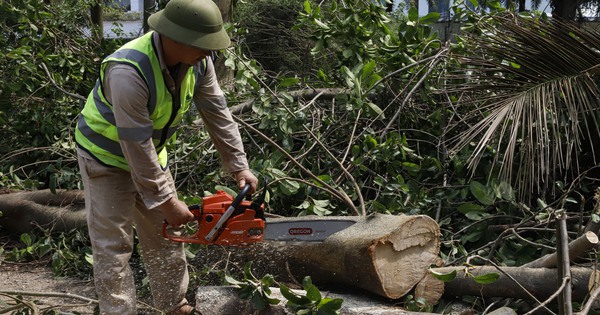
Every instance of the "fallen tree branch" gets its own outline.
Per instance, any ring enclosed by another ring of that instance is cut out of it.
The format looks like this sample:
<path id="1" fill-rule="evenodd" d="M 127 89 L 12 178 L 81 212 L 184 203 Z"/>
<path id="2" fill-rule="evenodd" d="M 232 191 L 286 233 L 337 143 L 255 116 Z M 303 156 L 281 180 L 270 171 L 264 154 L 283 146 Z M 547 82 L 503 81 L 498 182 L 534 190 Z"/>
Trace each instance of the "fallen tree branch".
<path id="1" fill-rule="evenodd" d="M 237 289 L 232 286 L 205 286 L 198 289 L 196 296 L 196 310 L 205 315 L 238 314 L 259 314 L 282 315 L 292 314 L 285 305 L 287 301 L 280 292 L 279 288 L 270 288 L 271 292 L 269 296 L 280 300 L 280 304 L 272 305 L 266 310 L 259 313 L 257 311 L 250 301 L 239 298 Z M 417 312 L 408 311 L 391 303 L 387 303 L 374 299 L 370 299 L 363 295 L 354 295 L 326 292 L 322 292 L 325 297 L 332 298 L 339 298 L 343 300 L 339 315 L 434 315 L 433 313 Z M 302 296 L 306 296 L 306 292 L 301 290 L 293 290 L 293 292 Z"/>
<path id="2" fill-rule="evenodd" d="M 64 89 L 57 84 L 50 73 L 46 65 L 42 61 L 41 65 L 51 83 L 58 89 L 65 94 L 79 100 L 86 101 L 86 97 L 76 94 L 69 92 Z"/>
<path id="3" fill-rule="evenodd" d="M 353 175 L 347 171 L 346 167 L 336 157 L 305 124 L 301 126 L 312 138 L 316 142 L 320 145 L 320 146 L 329 156 L 340 168 L 342 172 L 347 178 L 355 189 L 355 193 L 359 201 L 361 209 L 361 215 L 366 216 L 366 207 L 362 193 L 360 188 Z M 292 117 L 296 117 L 295 113 L 289 109 L 286 105 L 276 93 L 253 71 L 251 72 L 254 77 L 274 98 Z M 245 60 L 238 57 L 240 56 L 235 55 L 240 61 L 243 64 L 250 69 Z M 344 191 L 340 193 L 345 194 Z"/>
<path id="4" fill-rule="evenodd" d="M 559 315 L 573 315 L 572 298 L 572 289 L 570 285 L 571 272 L 570 271 L 568 240 L 565 209 L 557 211 L 554 212 L 557 219 L 556 231 L 557 239 L 557 258 L 559 262 L 557 267 L 558 275 L 562 280 L 562 288 L 557 291 L 558 295 Z"/>
<path id="5" fill-rule="evenodd" d="M 546 305 L 549 303 L 559 295 L 561 294 L 567 285 L 570 281 L 570 278 L 563 278 L 561 285 L 551 296 L 542 303 L 532 309 L 532 310 L 525 314 L 526 315 L 530 315 L 535 314 L 535 312 L 543 307 L 547 310 Z"/>
<path id="6" fill-rule="evenodd" d="M 468 296 L 499 297 L 525 299 L 530 299 L 529 294 L 533 295 L 538 301 L 547 299 L 553 295 L 559 287 L 560 279 L 557 274 L 557 269 L 541 268 L 511 267 L 502 267 L 503 272 L 495 282 L 487 284 L 479 284 L 472 277 L 465 275 L 465 267 L 442 267 L 431 269 L 437 273 L 448 274 L 456 271 L 457 275 L 452 281 L 445 283 L 445 296 Z M 591 277 L 593 277 L 594 271 L 589 268 L 579 267 L 571 267 L 572 302 L 583 302 L 588 296 L 589 292 L 588 285 Z M 492 266 L 479 266 L 469 270 L 469 273 L 473 275 L 482 275 L 496 272 L 496 268 Z M 513 280 L 505 275 L 509 275 L 520 283 L 522 287 L 516 286 Z"/>
<path id="7" fill-rule="evenodd" d="M 85 302 L 89 305 L 98 305 L 98 300 L 75 294 L 66 292 L 67 293 L 53 292 L 39 292 L 31 291 L 9 290 L 1 290 L 0 294 L 17 300 L 22 303 L 31 308 L 29 305 L 32 304 L 35 306 L 35 304 L 30 302 L 18 299 L 14 296 L 26 296 L 43 297 L 62 298 L 80 300 Z M 140 306 L 137 308 L 144 310 L 157 311 L 157 309 L 146 303 L 139 301 L 136 303 Z M 1 314 L 7 311 L 7 309 L 1 309 L 0 314 Z"/>
<path id="8" fill-rule="evenodd" d="M 300 163 L 284 149 L 268 137 L 258 130 L 238 117 L 234 116 L 234 120 L 258 135 L 265 141 L 273 146 L 282 153 L 295 165 L 302 171 L 323 186 L 323 188 L 337 198 L 344 202 L 351 210 L 358 215 L 360 215 L 357 208 L 346 194 L 332 187 L 306 168 Z"/>

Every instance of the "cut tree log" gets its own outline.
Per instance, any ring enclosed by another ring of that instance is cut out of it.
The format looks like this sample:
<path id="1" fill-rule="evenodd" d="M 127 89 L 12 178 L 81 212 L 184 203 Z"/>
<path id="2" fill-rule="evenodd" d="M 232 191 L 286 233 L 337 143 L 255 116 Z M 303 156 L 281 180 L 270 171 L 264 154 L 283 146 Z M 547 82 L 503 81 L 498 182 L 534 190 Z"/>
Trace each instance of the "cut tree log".
<path id="1" fill-rule="evenodd" d="M 467 270 L 471 275 L 475 276 L 493 273 L 499 274 L 499 278 L 495 282 L 487 284 L 480 284 L 474 281 L 473 277 L 466 276 L 465 271 L 466 267 L 449 267 L 433 268 L 435 272 L 443 274 L 449 274 L 456 271 L 458 275 L 451 281 L 445 283 L 445 296 L 449 296 L 453 297 L 460 296 L 505 297 L 532 300 L 528 292 L 539 300 L 543 301 L 552 295 L 560 286 L 562 279 L 558 279 L 556 269 L 544 268 L 509 267 L 500 267 L 506 274 L 501 272 L 493 266 L 480 266 Z M 590 280 L 595 279 L 591 276 L 595 273 L 592 268 L 575 267 L 571 269 L 572 297 L 574 302 L 581 302 L 589 295 Z M 517 284 L 510 277 L 516 280 Z"/>
<path id="2" fill-rule="evenodd" d="M 72 229 L 86 226 L 84 194 L 83 190 L 56 190 L 56 194 L 49 190 L 40 190 L 36 191 L 19 191 L 0 195 L 0 211 L 2 214 L 0 217 L 0 226 L 3 231 L 17 235 L 34 230 L 37 226 L 59 232 L 68 231 Z"/>
<path id="3" fill-rule="evenodd" d="M 418 283 L 415 288 L 414 293 L 415 300 L 419 299 L 423 299 L 429 304 L 433 305 L 437 305 L 439 301 L 443 295 L 445 290 L 445 286 L 444 282 L 438 279 L 431 273 L 427 272 L 425 276 Z"/>
<path id="4" fill-rule="evenodd" d="M 337 287 L 358 288 L 383 297 L 396 299 L 404 296 L 419 283 L 428 272 L 429 267 L 438 259 L 440 240 L 440 232 L 437 223 L 428 216 L 389 215 L 377 214 L 368 217 L 354 216 L 342 218 L 355 220 L 355 224 L 330 236 L 322 242 L 264 242 L 248 248 L 236 248 L 226 255 L 207 251 L 212 250 L 219 251 L 219 248 L 207 249 L 206 254 L 198 253 L 194 259 L 190 260 L 190 264 L 197 266 L 216 266 L 220 259 L 228 264 L 243 265 L 252 261 L 252 268 L 259 277 L 267 273 L 273 275 L 277 280 L 285 282 L 299 282 L 306 276 L 310 276 L 315 284 Z M 282 219 L 268 219 L 269 222 L 293 220 L 291 217 Z M 303 217 L 303 219 L 323 219 L 323 217 Z"/>
<path id="5" fill-rule="evenodd" d="M 389 298 L 396 299 L 405 295 L 425 276 L 430 266 L 439 257 L 440 235 L 439 227 L 433 219 L 427 216 L 389 215 L 378 214 L 366 217 L 356 217 L 357 223 L 327 238 L 324 242 L 300 244 L 293 250 L 288 251 L 288 264 L 295 273 L 303 276 L 308 275 L 315 281 L 329 282 L 353 286 Z"/>
<path id="6" fill-rule="evenodd" d="M 272 293 L 270 296 L 281 301 L 279 304 L 274 305 L 263 311 L 257 311 L 249 301 L 239 298 L 236 288 L 229 286 L 207 286 L 198 288 L 196 296 L 196 310 L 205 315 L 240 314 L 279 315 L 296 314 L 285 307 L 286 300 L 281 294 L 279 288 L 270 288 Z M 322 292 L 320 293 L 329 298 L 340 298 L 344 300 L 340 311 L 340 315 L 433 315 L 433 313 L 417 312 L 411 312 L 387 302 L 355 295 Z M 305 296 L 307 292 L 299 290 L 292 290 L 296 293 Z"/>
<path id="7" fill-rule="evenodd" d="M 570 259 L 573 261 L 580 257 L 585 253 L 589 251 L 598 245 L 599 241 L 598 237 L 595 233 L 591 231 L 587 231 L 582 235 L 568 244 L 568 250 Z M 552 253 L 539 258 L 535 260 L 523 265 L 523 267 L 527 267 L 534 268 L 538 267 L 549 268 L 553 268 L 557 267 L 557 253 Z"/>

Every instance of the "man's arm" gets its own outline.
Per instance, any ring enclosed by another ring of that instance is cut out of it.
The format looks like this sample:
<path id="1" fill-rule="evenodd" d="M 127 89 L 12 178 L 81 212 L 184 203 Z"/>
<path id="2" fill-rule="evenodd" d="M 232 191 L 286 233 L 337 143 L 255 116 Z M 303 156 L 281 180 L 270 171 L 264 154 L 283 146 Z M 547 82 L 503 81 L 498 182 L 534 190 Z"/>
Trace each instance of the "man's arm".
<path id="1" fill-rule="evenodd" d="M 217 80 L 213 64 L 211 60 L 207 60 L 207 67 L 204 76 L 200 78 L 196 85 L 196 90 L 194 94 L 194 101 L 202 118 L 208 132 L 216 148 L 220 155 L 225 171 L 234 174 L 241 189 L 246 183 L 252 185 L 251 193 L 255 191 L 257 187 L 258 181 L 249 168 L 241 137 L 238 128 L 238 124 L 234 121 L 231 113 L 227 106 L 225 98 Z"/>
<path id="2" fill-rule="evenodd" d="M 164 214 L 168 222 L 172 225 L 179 225 L 194 219 L 184 203 L 177 199 L 176 193 L 171 189 L 168 170 L 162 170 L 158 161 L 158 157 L 151 138 L 153 126 L 147 107 L 147 103 L 149 96 L 149 91 L 143 80 L 135 70 L 127 65 L 114 64 L 107 67 L 104 85 L 104 91 L 107 98 L 113 105 L 116 123 L 119 130 L 121 147 L 130 167 L 132 180 L 146 207 L 150 209 L 159 208 Z"/>

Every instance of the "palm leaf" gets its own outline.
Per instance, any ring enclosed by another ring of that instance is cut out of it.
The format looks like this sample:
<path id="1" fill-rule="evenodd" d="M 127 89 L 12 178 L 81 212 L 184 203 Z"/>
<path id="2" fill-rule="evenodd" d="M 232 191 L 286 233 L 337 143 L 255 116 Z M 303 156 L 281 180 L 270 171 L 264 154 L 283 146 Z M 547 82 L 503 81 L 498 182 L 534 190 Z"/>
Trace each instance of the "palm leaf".
<path id="1" fill-rule="evenodd" d="M 583 144 L 591 146 L 593 158 L 596 162 L 592 139 L 600 138 L 598 123 L 600 104 L 598 82 L 600 71 L 600 34 L 594 30 L 580 29 L 576 25 L 505 14 L 486 17 L 479 24 L 480 34 L 468 34 L 464 36 L 465 51 L 453 55 L 453 60 L 458 61 L 458 68 L 448 76 L 447 92 L 460 96 L 459 108 L 469 113 L 462 120 L 454 124 L 454 128 L 464 128 L 465 124 L 471 125 L 452 138 L 454 153 L 476 142 L 473 154 L 469 158 L 470 169 L 475 169 L 485 152 L 491 147 L 497 151 L 494 162 L 502 178 L 516 183 L 522 192 L 530 190 L 545 192 L 560 177 L 579 172 L 577 165 Z"/>

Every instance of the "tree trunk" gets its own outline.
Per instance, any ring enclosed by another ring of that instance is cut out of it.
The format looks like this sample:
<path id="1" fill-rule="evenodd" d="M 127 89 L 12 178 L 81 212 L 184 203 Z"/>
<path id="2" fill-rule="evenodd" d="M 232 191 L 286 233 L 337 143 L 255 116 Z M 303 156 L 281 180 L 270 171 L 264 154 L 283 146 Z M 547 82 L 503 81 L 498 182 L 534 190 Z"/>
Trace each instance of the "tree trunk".
<path id="1" fill-rule="evenodd" d="M 444 282 L 440 280 L 435 277 L 429 272 L 427 272 L 420 282 L 415 286 L 414 294 L 415 300 L 420 298 L 425 300 L 429 304 L 434 305 L 438 304 L 439 301 L 443 295 L 445 290 Z"/>
<path id="2" fill-rule="evenodd" d="M 210 266 L 217 270 L 220 264 L 224 264 L 231 270 L 233 265 L 240 269 L 251 261 L 253 272 L 259 277 L 265 274 L 272 274 L 278 281 L 298 283 L 306 276 L 310 276 L 315 284 L 324 285 L 330 288 L 359 289 L 388 298 L 396 299 L 406 295 L 426 275 L 431 264 L 438 259 L 440 242 L 438 225 L 434 220 L 426 216 L 386 215 L 379 214 L 366 217 L 356 216 L 339 218 L 355 220 L 357 223 L 330 236 L 322 242 L 276 242 L 268 241 L 248 247 L 232 248 L 207 247 L 205 252 L 200 252 L 189 263 L 200 268 Z M 275 219 L 267 219 L 267 223 L 293 220 L 293 218 Z M 324 217 L 311 217 L 318 220 Z"/>
<path id="3" fill-rule="evenodd" d="M 227 286 L 207 286 L 198 288 L 196 296 L 196 310 L 205 315 L 237 314 L 280 315 L 294 314 L 290 310 L 286 309 L 285 304 L 287 301 L 281 294 L 279 288 L 271 288 L 272 293 L 271 297 L 279 299 L 281 302 L 263 311 L 257 311 L 251 303 L 238 297 L 238 292 L 235 287 Z M 321 291 L 322 295 L 331 298 L 339 298 L 343 299 L 342 307 L 339 314 L 342 315 L 433 315 L 432 313 L 416 312 L 407 311 L 388 302 L 372 299 L 359 295 L 342 294 L 325 292 Z M 307 292 L 299 290 L 294 290 L 295 293 L 305 296 Z"/>
<path id="4" fill-rule="evenodd" d="M 149 16 L 153 14 L 155 10 L 155 1 L 153 0 L 144 0 L 143 3 L 142 19 L 143 23 L 143 34 L 147 33 L 150 29 L 147 21 L 148 21 Z"/>
<path id="5" fill-rule="evenodd" d="M 568 250 L 570 259 L 573 261 L 580 257 L 585 253 L 596 247 L 599 241 L 598 236 L 594 232 L 588 231 L 581 236 L 569 243 Z M 553 268 L 557 267 L 558 258 L 557 257 L 557 253 L 552 253 L 539 258 L 524 265 L 522 267 L 539 268 Z"/>
<path id="6" fill-rule="evenodd" d="M 225 58 L 221 55 L 216 58 L 214 65 L 215 65 L 215 69 L 218 79 L 221 84 L 225 85 L 229 82 L 234 79 L 234 74 L 232 70 L 225 66 Z M 233 4 L 232 0 L 213 0 L 219 8 L 223 18 L 224 23 L 228 23 L 232 21 L 233 15 Z M 232 37 L 232 42 L 234 39 Z"/>
<path id="7" fill-rule="evenodd" d="M 91 6 L 90 13 L 90 17 L 92 25 L 92 31 L 97 39 L 102 42 L 103 38 L 104 31 L 103 24 L 103 12 L 104 0 L 96 0 L 95 4 Z"/>
<path id="8" fill-rule="evenodd" d="M 574 21 L 576 17 L 577 9 L 579 1 L 575 0 L 552 0 L 551 2 L 552 12 L 552 16 L 558 19 L 565 21 Z"/>
<path id="9" fill-rule="evenodd" d="M 57 190 L 55 194 L 48 190 L 40 190 L 38 191 L 27 191 L 10 193 L 0 195 L 0 210 L 2 214 L 0 217 L 0 224 L 2 231 L 6 231 L 12 234 L 18 235 L 22 233 L 29 232 L 37 227 L 60 232 L 86 226 L 85 207 L 83 191 L 74 190 L 70 191 L 64 190 Z"/>
<path id="10" fill-rule="evenodd" d="M 512 267 L 503 267 L 501 268 L 507 275 L 501 272 L 494 267 L 490 266 L 481 266 L 473 268 L 469 268 L 469 273 L 474 276 L 494 273 L 499 274 L 499 278 L 495 282 L 487 284 L 479 284 L 471 277 L 465 275 L 465 271 L 466 267 L 450 267 L 434 268 L 435 273 L 448 274 L 455 271 L 458 275 L 451 281 L 445 283 L 445 295 L 454 297 L 459 296 L 473 296 L 514 298 L 532 300 L 528 292 L 539 300 L 544 301 L 553 294 L 560 286 L 562 279 L 558 279 L 558 273 L 556 269 L 542 268 Z M 595 273 L 591 268 L 576 267 L 571 269 L 571 282 L 573 290 L 572 293 L 573 302 L 581 302 L 588 296 L 589 292 L 590 279 L 595 279 L 591 276 Z M 518 284 L 513 281 L 510 277 L 514 278 Z"/>

